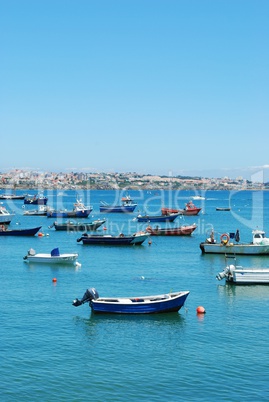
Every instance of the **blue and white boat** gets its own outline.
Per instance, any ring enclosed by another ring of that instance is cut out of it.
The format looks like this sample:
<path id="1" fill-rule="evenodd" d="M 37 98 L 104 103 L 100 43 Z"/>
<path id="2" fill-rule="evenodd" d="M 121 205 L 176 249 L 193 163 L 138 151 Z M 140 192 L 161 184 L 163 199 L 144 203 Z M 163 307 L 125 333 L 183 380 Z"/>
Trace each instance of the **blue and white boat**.
<path id="1" fill-rule="evenodd" d="M 111 213 L 132 213 L 135 209 L 137 205 L 138 204 L 134 203 L 130 196 L 127 196 L 122 198 L 122 204 L 118 205 L 112 205 L 108 204 L 104 201 L 101 201 L 100 204 L 100 212 Z"/>
<path id="2" fill-rule="evenodd" d="M 93 208 L 92 206 L 85 206 L 81 201 L 77 201 L 74 205 L 73 210 L 59 210 L 49 209 L 47 212 L 47 217 L 50 218 L 71 218 L 69 217 L 76 218 L 87 218 L 91 212 L 92 212 Z"/>
<path id="3" fill-rule="evenodd" d="M 24 204 L 28 205 L 46 205 L 48 200 L 48 198 L 42 195 L 37 195 L 39 194 L 32 196 L 26 196 L 24 199 Z"/>
<path id="4" fill-rule="evenodd" d="M 88 302 L 91 308 L 94 313 L 132 314 L 145 314 L 178 312 L 183 306 L 190 291 L 183 291 L 158 295 L 148 296 L 124 297 L 110 297 L 101 298 L 95 288 L 91 288 L 87 289 L 81 300 L 77 299 L 73 300 L 73 305 L 76 307 Z"/>
<path id="5" fill-rule="evenodd" d="M 34 249 L 31 248 L 28 252 L 23 258 L 25 262 L 34 263 L 39 263 L 60 264 L 75 264 L 78 257 L 78 253 L 60 253 L 59 248 L 55 248 L 50 252 L 52 253 L 36 253 Z"/>

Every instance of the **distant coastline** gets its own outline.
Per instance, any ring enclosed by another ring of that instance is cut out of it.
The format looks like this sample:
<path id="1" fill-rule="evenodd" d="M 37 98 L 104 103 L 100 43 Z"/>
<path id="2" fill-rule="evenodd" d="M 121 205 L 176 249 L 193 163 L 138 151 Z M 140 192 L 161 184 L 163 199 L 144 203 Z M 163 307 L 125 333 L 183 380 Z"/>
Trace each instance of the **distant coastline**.
<path id="1" fill-rule="evenodd" d="M 180 176 L 162 176 L 147 174 L 148 175 L 139 174 L 134 172 L 130 173 L 64 173 L 42 172 L 13 170 L 5 173 L 0 173 L 0 190 L 8 192 L 13 192 L 17 190 L 36 189 L 40 191 L 58 189 L 91 190 L 184 190 L 204 191 L 209 190 L 233 190 L 237 191 L 242 190 L 269 190 L 269 183 L 252 182 L 241 177 L 233 179 L 227 177 L 219 178 L 211 178 Z"/>

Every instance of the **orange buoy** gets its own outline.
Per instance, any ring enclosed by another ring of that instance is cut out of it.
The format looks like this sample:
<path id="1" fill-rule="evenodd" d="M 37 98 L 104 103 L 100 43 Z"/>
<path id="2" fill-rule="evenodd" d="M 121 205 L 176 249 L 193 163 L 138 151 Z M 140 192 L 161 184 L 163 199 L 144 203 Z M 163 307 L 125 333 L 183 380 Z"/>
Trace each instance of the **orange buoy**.
<path id="1" fill-rule="evenodd" d="M 103 227 L 103 230 L 107 230 L 107 228 L 105 227 Z"/>
<path id="2" fill-rule="evenodd" d="M 57 278 L 53 278 L 52 281 L 54 283 L 58 282 L 57 281 Z"/>
<path id="3" fill-rule="evenodd" d="M 39 232 L 38 235 L 38 237 L 43 237 L 43 233 L 41 232 Z"/>
<path id="4" fill-rule="evenodd" d="M 197 314 L 205 314 L 206 312 L 204 307 L 202 306 L 198 306 L 196 310 Z"/>

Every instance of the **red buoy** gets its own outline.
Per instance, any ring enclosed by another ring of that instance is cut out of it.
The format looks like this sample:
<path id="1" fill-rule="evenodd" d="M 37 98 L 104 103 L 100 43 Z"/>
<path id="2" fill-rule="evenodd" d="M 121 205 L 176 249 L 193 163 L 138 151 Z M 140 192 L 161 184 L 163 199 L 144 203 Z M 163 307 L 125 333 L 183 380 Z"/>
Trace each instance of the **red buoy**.
<path id="1" fill-rule="evenodd" d="M 57 278 L 53 278 L 52 281 L 54 283 L 58 282 L 57 281 Z"/>
<path id="2" fill-rule="evenodd" d="M 206 312 L 204 307 L 202 306 L 198 306 L 196 310 L 197 314 L 205 314 Z"/>

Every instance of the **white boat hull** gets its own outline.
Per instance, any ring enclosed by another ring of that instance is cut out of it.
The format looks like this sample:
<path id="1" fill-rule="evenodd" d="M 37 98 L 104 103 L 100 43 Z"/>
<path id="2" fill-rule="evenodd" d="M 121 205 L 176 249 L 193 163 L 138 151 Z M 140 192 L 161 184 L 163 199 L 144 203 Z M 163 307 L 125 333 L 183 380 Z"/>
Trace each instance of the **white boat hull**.
<path id="1" fill-rule="evenodd" d="M 269 284 L 269 268 L 244 268 L 240 266 L 231 265 L 227 265 L 225 269 L 215 277 L 219 280 L 226 279 L 226 282 L 242 285 L 244 284 L 248 285 L 263 284 Z"/>
<path id="2" fill-rule="evenodd" d="M 269 269 L 235 269 L 232 273 L 232 280 L 228 280 L 238 284 L 269 284 Z"/>
<path id="3" fill-rule="evenodd" d="M 269 255 L 269 245 L 242 244 L 233 244 L 231 243 L 227 245 L 221 244 L 220 244 L 201 243 L 200 247 L 203 253 L 220 254 L 227 254 L 250 255 Z"/>
<path id="4" fill-rule="evenodd" d="M 58 256 L 51 256 L 51 254 L 47 254 L 39 253 L 32 256 L 33 255 L 28 255 L 25 257 L 25 261 L 29 262 L 41 263 L 60 264 L 75 263 L 76 259 L 78 258 L 78 254 L 76 253 L 65 254 L 61 254 Z"/>

